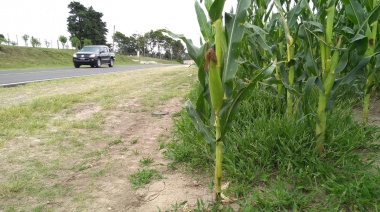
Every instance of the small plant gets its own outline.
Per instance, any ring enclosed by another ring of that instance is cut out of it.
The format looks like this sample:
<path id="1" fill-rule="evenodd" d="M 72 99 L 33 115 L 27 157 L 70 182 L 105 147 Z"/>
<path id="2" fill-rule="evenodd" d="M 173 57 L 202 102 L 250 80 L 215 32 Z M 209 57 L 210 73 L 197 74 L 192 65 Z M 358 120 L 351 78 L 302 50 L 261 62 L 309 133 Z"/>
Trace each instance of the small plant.
<path id="1" fill-rule="evenodd" d="M 139 151 L 137 150 L 132 150 L 132 151 L 134 155 L 138 155 L 139 153 Z"/>
<path id="2" fill-rule="evenodd" d="M 160 141 L 159 150 L 161 150 L 165 148 L 165 144 L 166 145 L 164 141 Z"/>
<path id="3" fill-rule="evenodd" d="M 118 139 L 114 140 L 108 143 L 109 146 L 113 146 L 119 144 L 123 142 L 121 139 Z"/>
<path id="4" fill-rule="evenodd" d="M 143 186 L 151 182 L 152 179 L 162 179 L 163 177 L 158 171 L 154 169 L 149 169 L 151 170 L 140 170 L 137 172 L 129 176 L 129 180 L 130 180 L 132 184 L 132 188 L 136 189 L 138 188 L 145 187 Z"/>
<path id="5" fill-rule="evenodd" d="M 136 144 L 138 142 L 138 138 L 135 138 L 131 140 L 131 144 Z"/>
<path id="6" fill-rule="evenodd" d="M 123 147 L 122 146 L 121 151 L 128 151 L 130 149 L 127 147 Z"/>
<path id="7" fill-rule="evenodd" d="M 87 153 L 86 152 L 83 156 L 83 158 L 100 157 L 102 155 L 107 153 L 107 150 L 103 149 L 104 150 L 98 150 Z"/>
<path id="8" fill-rule="evenodd" d="M 153 163 L 154 161 L 154 159 L 149 157 L 145 158 L 144 156 L 139 162 L 140 166 L 147 166 Z"/>

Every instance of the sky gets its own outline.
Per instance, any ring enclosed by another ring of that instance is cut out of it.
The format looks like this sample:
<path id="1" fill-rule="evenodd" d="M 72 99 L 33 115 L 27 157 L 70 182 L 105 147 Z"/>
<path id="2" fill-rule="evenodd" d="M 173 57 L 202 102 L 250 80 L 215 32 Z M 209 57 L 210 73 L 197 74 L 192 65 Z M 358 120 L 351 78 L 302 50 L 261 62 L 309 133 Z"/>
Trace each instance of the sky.
<path id="1" fill-rule="evenodd" d="M 112 36 L 114 29 L 128 36 L 135 34 L 143 34 L 149 31 L 166 28 L 175 33 L 179 34 L 183 34 L 188 38 L 192 39 L 195 45 L 199 45 L 199 39 L 201 35 L 194 7 L 195 0 L 90 0 L 75 0 L 88 8 L 92 6 L 95 11 L 103 13 L 102 21 L 107 23 L 108 34 L 106 35 L 108 43 L 112 43 Z M 70 14 L 67 7 L 72 0 L 7 0 L 1 2 L 0 9 L 0 33 L 12 41 L 17 41 L 17 36 L 19 45 L 23 46 L 25 44 L 22 38 L 24 34 L 35 37 L 39 39 L 42 47 L 45 47 L 45 40 L 52 43 L 53 48 L 57 48 L 57 41 L 59 36 L 63 35 L 69 38 L 70 34 L 67 31 L 67 19 Z M 225 6 L 225 11 L 230 11 L 231 7 L 236 8 L 237 0 L 227 0 Z"/>

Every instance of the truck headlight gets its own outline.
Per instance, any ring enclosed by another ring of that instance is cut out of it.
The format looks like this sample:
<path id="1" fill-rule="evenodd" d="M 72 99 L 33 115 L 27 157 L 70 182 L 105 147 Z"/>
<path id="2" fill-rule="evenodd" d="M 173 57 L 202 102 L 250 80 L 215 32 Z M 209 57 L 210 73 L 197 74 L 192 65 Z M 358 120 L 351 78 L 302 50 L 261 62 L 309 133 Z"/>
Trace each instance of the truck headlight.
<path id="1" fill-rule="evenodd" d="M 75 54 L 74 52 L 73 57 L 76 58 L 77 56 L 76 52 Z"/>
<path id="2" fill-rule="evenodd" d="M 93 58 L 95 57 L 95 54 L 92 54 L 88 57 Z"/>

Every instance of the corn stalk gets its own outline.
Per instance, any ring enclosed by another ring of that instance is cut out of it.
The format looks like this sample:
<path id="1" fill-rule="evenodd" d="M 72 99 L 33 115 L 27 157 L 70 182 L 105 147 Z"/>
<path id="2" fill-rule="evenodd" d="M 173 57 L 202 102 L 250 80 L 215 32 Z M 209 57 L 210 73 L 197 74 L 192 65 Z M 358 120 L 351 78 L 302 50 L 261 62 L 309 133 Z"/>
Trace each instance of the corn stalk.
<path id="1" fill-rule="evenodd" d="M 238 60 L 240 52 L 240 46 L 244 32 L 244 23 L 246 19 L 247 11 L 252 4 L 252 0 L 239 0 L 236 9 L 236 14 L 225 13 L 223 16 L 225 20 L 225 25 L 223 25 L 222 14 L 225 0 L 218 0 L 212 1 L 210 0 L 205 3 L 209 18 L 207 19 L 205 14 L 197 1 L 195 5 L 198 21 L 205 43 L 201 48 L 194 46 L 191 40 L 186 39 L 184 35 L 179 35 L 166 31 L 170 36 L 181 39 L 186 43 L 189 54 L 194 60 L 198 67 L 198 77 L 203 90 L 199 97 L 198 102 L 208 102 L 212 110 L 211 117 L 207 120 L 212 120 L 212 124 L 203 118 L 207 115 L 203 104 L 198 104 L 196 109 L 189 100 L 184 104 L 193 122 L 194 126 L 203 138 L 210 143 L 215 143 L 215 197 L 216 201 L 221 200 L 222 164 L 222 147 L 226 144 L 225 135 L 229 130 L 233 120 L 237 113 L 240 102 L 251 94 L 257 82 L 269 76 L 273 71 L 276 66 L 273 65 L 261 70 L 251 82 L 241 89 L 234 86 L 238 65 Z"/>
<path id="2" fill-rule="evenodd" d="M 367 123 L 368 121 L 369 112 L 369 108 L 371 92 L 372 90 L 376 90 L 375 83 L 374 83 L 376 72 L 375 67 L 376 66 L 371 63 L 367 65 L 366 69 L 367 77 L 366 82 L 364 90 L 363 111 L 363 122 Z M 378 26 L 378 21 L 377 19 L 372 23 L 370 23 L 370 27 L 367 28 L 366 35 L 369 39 L 368 40 L 368 48 L 365 54 L 367 56 L 373 55 L 375 51 L 377 34 L 378 30 L 377 28 Z M 375 8 L 378 3 L 378 0 L 372 0 L 372 8 Z"/>
<path id="3" fill-rule="evenodd" d="M 322 81 L 324 90 L 319 92 L 319 96 L 317 113 L 316 136 L 316 145 L 317 151 L 321 154 L 325 151 L 324 143 L 325 136 L 326 130 L 326 120 L 327 122 L 326 108 L 327 102 L 335 80 L 335 69 L 339 59 L 339 51 L 337 50 L 335 51 L 333 56 L 331 56 L 331 50 L 330 46 L 332 45 L 332 33 L 334 18 L 335 6 L 335 2 L 330 4 L 331 0 L 326 3 L 330 6 L 326 10 L 327 14 L 325 26 L 326 31 L 324 35 L 320 35 L 320 51 L 321 57 L 322 77 Z M 340 38 L 336 47 L 340 47 L 341 41 Z"/>
<path id="4" fill-rule="evenodd" d="M 294 65 L 290 63 L 293 60 L 294 56 L 294 40 L 290 33 L 289 27 L 282 10 L 283 10 L 281 5 L 279 1 L 278 0 L 274 0 L 274 2 L 280 15 L 283 25 L 286 40 L 286 44 L 287 48 L 286 47 L 287 55 L 286 59 L 288 70 L 288 75 L 289 89 L 287 89 L 287 110 L 286 110 L 288 115 L 292 115 L 293 113 L 293 95 L 291 91 L 291 90 L 294 86 L 295 76 L 295 70 Z"/>

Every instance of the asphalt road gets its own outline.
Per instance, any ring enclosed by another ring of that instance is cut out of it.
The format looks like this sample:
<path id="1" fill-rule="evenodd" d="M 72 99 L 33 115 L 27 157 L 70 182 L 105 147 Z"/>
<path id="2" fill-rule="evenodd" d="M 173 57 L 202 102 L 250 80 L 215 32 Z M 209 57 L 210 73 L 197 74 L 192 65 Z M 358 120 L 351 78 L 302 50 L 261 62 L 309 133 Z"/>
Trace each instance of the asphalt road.
<path id="1" fill-rule="evenodd" d="M 118 72 L 122 72 L 135 70 L 152 68 L 161 67 L 174 66 L 172 65 L 163 64 L 151 65 L 141 65 L 119 66 L 115 65 L 114 67 L 110 68 L 107 64 L 103 64 L 101 68 L 92 68 L 88 66 L 84 66 L 79 68 L 52 68 L 34 69 L 12 70 L 0 70 L 0 86 L 4 87 L 30 83 L 30 82 L 34 82 L 50 80 L 83 76 L 108 73 Z"/>

